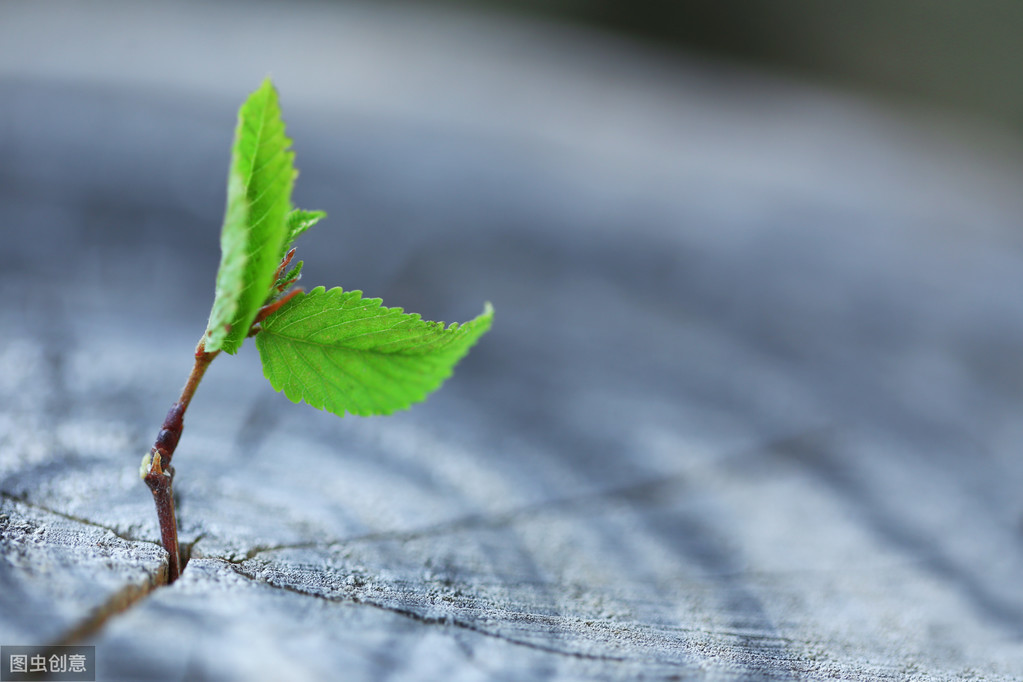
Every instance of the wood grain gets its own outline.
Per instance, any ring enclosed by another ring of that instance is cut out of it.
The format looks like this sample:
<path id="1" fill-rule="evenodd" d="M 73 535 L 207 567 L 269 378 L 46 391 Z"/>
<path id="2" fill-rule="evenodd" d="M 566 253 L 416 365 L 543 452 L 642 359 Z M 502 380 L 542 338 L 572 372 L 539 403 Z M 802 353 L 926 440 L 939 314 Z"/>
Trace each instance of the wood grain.
<path id="1" fill-rule="evenodd" d="M 820 90 L 534 27 L 419 13 L 414 26 L 389 12 L 318 7 L 283 30 L 336 33 L 318 57 L 274 51 L 275 73 L 301 171 L 296 200 L 331 214 L 298 243 L 306 286 L 344 285 L 433 319 L 466 319 L 490 299 L 498 311 L 493 329 L 431 401 L 389 418 L 344 420 L 287 402 L 264 381 L 253 349 L 214 362 L 194 400 L 175 459 L 180 528 L 192 556 L 178 583 L 155 589 L 164 568 L 151 501 L 136 468 L 185 377 L 211 301 L 234 95 L 259 82 L 222 56 L 242 38 L 219 9 L 194 9 L 224 40 L 183 58 L 222 69 L 168 76 L 172 37 L 189 34 L 186 20 L 154 3 L 154 41 L 118 71 L 102 51 L 73 64 L 3 59 L 20 43 L 0 42 L 0 224 L 4 225 L 0 279 L 0 637 L 6 645 L 72 640 L 95 643 L 104 679 L 687 679 L 1012 680 L 1023 674 L 1023 460 L 1020 449 L 1023 246 L 1019 236 L 1023 163 L 1019 139 Z M 71 35 L 58 20 L 50 40 L 97 41 L 112 5 L 97 3 L 82 20 L 100 33 Z M 33 30 L 24 6 L 0 23 L 0 33 Z M 162 93 L 138 88 L 137 72 L 148 68 L 168 85 Z M 356 55 L 372 78 L 355 78 Z M 345 90 L 325 85 L 346 75 Z"/>

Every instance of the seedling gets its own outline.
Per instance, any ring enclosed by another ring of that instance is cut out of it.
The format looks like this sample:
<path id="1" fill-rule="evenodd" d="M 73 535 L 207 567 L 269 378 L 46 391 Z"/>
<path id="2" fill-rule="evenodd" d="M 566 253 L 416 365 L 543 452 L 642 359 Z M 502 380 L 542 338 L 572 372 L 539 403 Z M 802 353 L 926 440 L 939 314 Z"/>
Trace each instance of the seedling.
<path id="1" fill-rule="evenodd" d="M 266 379 L 289 399 L 343 416 L 347 413 L 361 416 L 389 414 L 423 400 L 451 375 L 454 366 L 491 326 L 493 311 L 488 302 L 480 316 L 464 324 L 425 321 L 398 308 L 384 308 L 380 299 L 364 298 L 362 292 L 318 287 L 307 293 L 293 286 L 301 275 L 302 261 L 294 262 L 294 239 L 325 217 L 325 212 L 296 209 L 291 205 L 291 192 L 297 173 L 274 87 L 268 78 L 240 107 L 228 178 L 226 210 L 221 235 L 222 255 L 215 286 L 215 296 L 207 327 L 195 350 L 194 365 L 178 400 L 171 406 L 150 452 L 143 459 L 139 473 L 154 496 L 163 544 L 169 554 L 169 582 L 177 578 L 181 569 L 172 485 L 174 471 L 170 463 L 182 432 L 185 413 L 208 366 L 219 353 L 236 354 L 247 337 L 254 337 Z"/>

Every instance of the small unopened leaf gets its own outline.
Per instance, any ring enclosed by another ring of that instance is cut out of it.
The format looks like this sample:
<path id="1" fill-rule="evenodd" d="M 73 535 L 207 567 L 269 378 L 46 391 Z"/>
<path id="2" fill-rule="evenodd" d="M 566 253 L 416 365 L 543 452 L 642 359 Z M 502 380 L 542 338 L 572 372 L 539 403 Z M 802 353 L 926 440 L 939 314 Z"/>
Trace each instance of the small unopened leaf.
<path id="1" fill-rule="evenodd" d="M 289 230 L 286 218 L 290 208 L 290 196 L 296 173 L 293 163 L 294 154 L 289 149 L 291 142 L 286 136 L 275 89 L 268 78 L 260 88 L 250 95 L 239 111 L 228 181 L 227 204 L 221 238 L 222 258 L 216 281 L 216 294 L 206 333 L 205 346 L 206 351 L 224 350 L 229 353 L 236 352 L 246 337 L 259 309 L 270 294 L 282 247 L 288 238 Z"/>
<path id="2" fill-rule="evenodd" d="M 383 308 L 380 299 L 364 299 L 361 292 L 319 287 L 306 294 L 301 294 L 264 321 L 256 340 L 265 375 L 276 390 L 281 391 L 293 402 L 303 401 L 315 407 L 343 416 L 346 412 L 357 415 L 388 414 L 422 400 L 450 376 L 455 365 L 490 327 L 494 311 L 488 303 L 481 315 L 464 324 L 423 321 L 418 314 L 407 314 L 400 308 Z"/>
<path id="3" fill-rule="evenodd" d="M 292 246 L 295 239 L 328 215 L 323 211 L 308 211 L 300 209 L 294 209 L 286 216 L 287 234 L 285 244 L 281 251 L 282 258 Z"/>
<path id="4" fill-rule="evenodd" d="M 304 263 L 303 261 L 299 261 L 297 264 L 284 274 L 277 279 L 274 284 L 274 289 L 281 291 L 295 282 L 300 278 Z"/>

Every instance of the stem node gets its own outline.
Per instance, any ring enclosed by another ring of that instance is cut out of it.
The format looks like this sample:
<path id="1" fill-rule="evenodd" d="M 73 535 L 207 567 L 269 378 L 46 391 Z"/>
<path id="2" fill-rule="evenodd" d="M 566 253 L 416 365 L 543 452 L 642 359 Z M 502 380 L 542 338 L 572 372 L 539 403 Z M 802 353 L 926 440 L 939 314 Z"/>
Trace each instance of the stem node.
<path id="1" fill-rule="evenodd" d="M 203 338 L 196 348 L 194 365 L 178 401 L 173 404 L 167 414 L 153 446 L 142 467 L 143 479 L 153 495 L 160 527 L 162 543 L 169 555 L 168 583 L 177 579 L 180 574 L 180 555 L 172 483 L 174 469 L 169 464 L 183 432 L 183 417 L 209 364 L 220 352 L 206 352 Z"/>
<path id="2" fill-rule="evenodd" d="M 172 483 L 173 477 L 173 469 L 169 464 L 164 468 L 160 452 L 154 447 L 151 453 L 150 471 L 145 475 L 144 480 L 153 495 L 156 506 L 163 544 L 168 553 L 168 584 L 174 581 L 180 576 L 180 558 Z"/>

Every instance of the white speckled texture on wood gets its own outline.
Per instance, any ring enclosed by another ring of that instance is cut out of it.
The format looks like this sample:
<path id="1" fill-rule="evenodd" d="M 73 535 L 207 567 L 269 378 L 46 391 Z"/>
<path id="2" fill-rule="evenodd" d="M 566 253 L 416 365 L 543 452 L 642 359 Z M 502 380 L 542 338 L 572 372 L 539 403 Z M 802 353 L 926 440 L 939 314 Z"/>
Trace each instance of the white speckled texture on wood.
<path id="1" fill-rule="evenodd" d="M 96 643 L 101 679 L 379 679 L 1010 680 L 1023 676 L 1023 363 L 1022 145 L 1009 133 L 955 125 L 950 119 L 546 27 L 413 9 L 314 4 L 241 21 L 224 5 L 4 4 L 0 13 L 0 522 L 0 636 L 5 644 Z M 175 461 L 181 535 L 192 556 L 179 582 L 159 587 L 165 567 L 151 499 L 136 471 L 185 375 L 211 303 L 228 147 L 237 103 L 269 71 L 277 81 L 301 170 L 295 203 L 331 214 L 299 243 L 307 285 L 343 285 L 439 320 L 466 319 L 490 299 L 498 312 L 493 330 L 430 401 L 391 418 L 341 419 L 283 400 L 263 379 L 253 348 L 215 361 L 195 399 Z"/>

